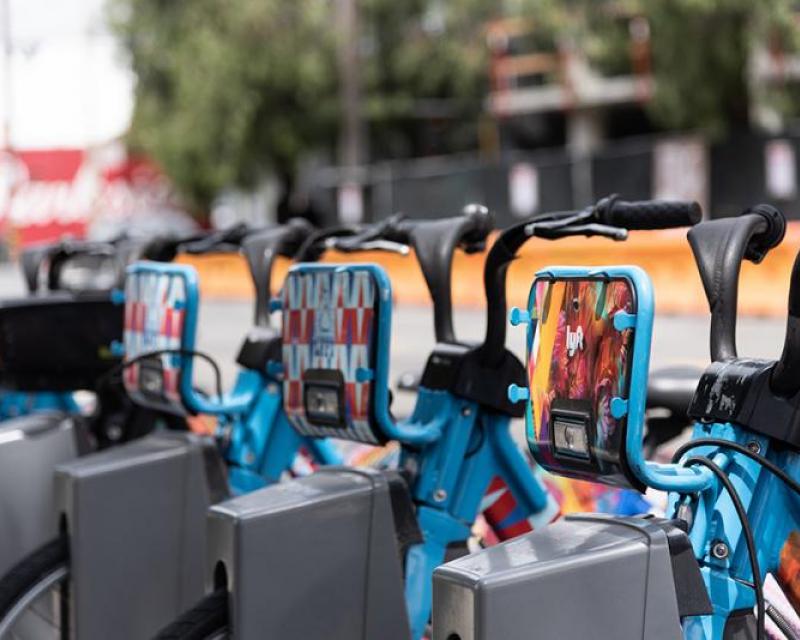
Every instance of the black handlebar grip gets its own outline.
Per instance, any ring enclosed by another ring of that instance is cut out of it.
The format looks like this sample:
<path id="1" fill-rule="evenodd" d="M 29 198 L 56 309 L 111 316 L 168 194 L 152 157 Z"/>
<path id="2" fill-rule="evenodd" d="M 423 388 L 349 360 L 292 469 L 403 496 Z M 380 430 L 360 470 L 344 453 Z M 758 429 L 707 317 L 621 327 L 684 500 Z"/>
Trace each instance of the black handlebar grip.
<path id="1" fill-rule="evenodd" d="M 752 236 L 749 240 L 744 256 L 747 259 L 757 264 L 761 262 L 768 252 L 782 242 L 786 231 L 786 218 L 780 210 L 768 204 L 758 204 L 744 211 L 741 215 L 758 214 L 764 221 L 765 228 Z"/>
<path id="2" fill-rule="evenodd" d="M 693 226 L 701 220 L 702 212 L 698 203 L 691 201 L 663 201 L 657 200 L 649 201 L 629 202 L 621 201 L 611 197 L 600 202 L 597 207 L 597 218 L 600 223 L 630 230 L 651 230 Z"/>
<path id="3" fill-rule="evenodd" d="M 494 228 L 494 217 L 487 207 L 479 204 L 467 204 L 462 211 L 462 216 L 470 221 L 470 227 L 463 235 L 460 243 L 465 252 L 470 253 L 474 253 L 484 250 L 487 238 Z"/>

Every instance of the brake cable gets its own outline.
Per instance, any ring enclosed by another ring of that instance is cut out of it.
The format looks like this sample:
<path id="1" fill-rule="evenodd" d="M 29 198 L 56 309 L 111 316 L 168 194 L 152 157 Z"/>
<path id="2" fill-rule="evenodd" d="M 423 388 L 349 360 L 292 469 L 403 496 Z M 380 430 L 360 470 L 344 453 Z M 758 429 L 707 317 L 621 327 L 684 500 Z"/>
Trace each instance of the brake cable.
<path id="1" fill-rule="evenodd" d="M 678 462 L 688 450 L 702 446 L 712 446 L 728 448 L 741 454 L 755 461 L 782 480 L 789 488 L 800 496 L 800 484 L 789 476 L 785 471 L 769 460 L 765 457 L 736 442 L 731 441 L 719 438 L 700 438 L 687 442 L 676 450 L 672 458 L 672 462 Z"/>
<path id="2" fill-rule="evenodd" d="M 684 462 L 684 466 L 701 465 L 709 469 L 718 479 L 728 493 L 740 521 L 748 552 L 753 578 L 753 588 L 755 592 L 757 613 L 757 621 L 756 636 L 757 640 L 765 640 L 766 626 L 766 608 L 763 590 L 763 585 L 753 532 L 749 522 L 746 510 L 737 491 L 729 477 L 716 463 L 704 456 L 694 456 L 689 458 Z"/>
<path id="3" fill-rule="evenodd" d="M 784 470 L 764 456 L 739 443 L 719 438 L 699 438 L 688 442 L 677 449 L 673 455 L 672 462 L 678 462 L 689 450 L 703 446 L 710 446 L 729 449 L 737 452 L 754 461 L 777 477 L 791 490 L 800 497 L 800 484 L 795 480 Z M 797 634 L 786 632 L 781 624 L 770 611 L 771 609 L 780 615 L 770 604 L 767 608 L 767 612 L 776 624 L 790 640 L 797 640 Z"/>
<path id="4" fill-rule="evenodd" d="M 120 362 L 103 374 L 97 381 L 94 389 L 98 389 L 113 376 L 135 364 L 148 359 L 165 355 L 178 355 L 192 358 L 196 357 L 208 363 L 211 367 L 213 371 L 215 379 L 215 390 L 218 398 L 221 402 L 223 396 L 222 385 L 222 376 L 220 367 L 213 357 L 207 353 L 198 350 L 180 349 L 160 349 L 138 355 L 130 359 Z"/>

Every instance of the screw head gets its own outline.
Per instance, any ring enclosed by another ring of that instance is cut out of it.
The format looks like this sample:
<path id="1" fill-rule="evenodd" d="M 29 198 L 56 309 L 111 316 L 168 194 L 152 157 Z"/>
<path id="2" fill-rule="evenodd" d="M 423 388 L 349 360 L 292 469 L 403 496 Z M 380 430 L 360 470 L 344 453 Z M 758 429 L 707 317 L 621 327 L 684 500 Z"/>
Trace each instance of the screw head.
<path id="1" fill-rule="evenodd" d="M 434 492 L 433 497 L 434 501 L 439 502 L 443 502 L 447 497 L 447 492 L 443 489 L 438 489 Z"/>
<path id="2" fill-rule="evenodd" d="M 711 552 L 712 556 L 717 559 L 722 560 L 726 559 L 729 555 L 730 551 L 728 546 L 725 542 L 721 541 L 717 541 L 712 543 Z"/>
<path id="3" fill-rule="evenodd" d="M 106 430 L 106 434 L 109 440 L 113 442 L 117 442 L 122 438 L 124 431 L 123 427 L 117 423 L 113 423 L 108 426 Z"/>
<path id="4" fill-rule="evenodd" d="M 761 446 L 759 442 L 754 440 L 747 443 L 747 449 L 750 451 L 755 454 L 760 454 L 761 450 Z"/>

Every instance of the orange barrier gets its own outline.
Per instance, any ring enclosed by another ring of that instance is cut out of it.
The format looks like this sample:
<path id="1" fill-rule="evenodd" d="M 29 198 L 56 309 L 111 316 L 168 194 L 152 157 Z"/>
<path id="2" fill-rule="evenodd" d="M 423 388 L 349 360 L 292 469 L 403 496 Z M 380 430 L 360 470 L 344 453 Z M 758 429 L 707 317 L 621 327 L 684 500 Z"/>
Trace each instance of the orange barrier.
<path id="1" fill-rule="evenodd" d="M 537 270 L 547 265 L 590 265 L 633 264 L 642 266 L 650 275 L 655 285 L 657 312 L 672 314 L 706 314 L 708 310 L 700 279 L 683 229 L 654 232 L 633 232 L 626 242 L 615 242 L 605 239 L 570 238 L 553 242 L 537 239 L 528 242 L 510 268 L 507 280 L 509 305 L 525 305 L 532 278 Z M 771 253 L 761 265 L 743 264 L 739 309 L 749 315 L 785 316 L 790 272 L 800 241 L 800 223 L 790 223 L 784 243 Z M 202 296 L 209 298 L 251 299 L 254 293 L 245 262 L 239 255 L 215 254 L 206 256 L 182 256 L 178 261 L 195 266 L 199 272 Z M 422 273 L 413 257 L 376 252 L 358 254 L 359 261 L 377 262 L 387 268 L 393 284 L 395 298 L 401 303 L 428 304 L 429 300 Z M 455 305 L 479 307 L 484 304 L 482 274 L 484 255 L 464 255 L 458 252 L 454 264 L 453 293 Z M 282 281 L 291 261 L 281 259 L 276 266 L 275 286 Z M 353 256 L 328 252 L 324 261 L 339 263 L 353 261 Z"/>

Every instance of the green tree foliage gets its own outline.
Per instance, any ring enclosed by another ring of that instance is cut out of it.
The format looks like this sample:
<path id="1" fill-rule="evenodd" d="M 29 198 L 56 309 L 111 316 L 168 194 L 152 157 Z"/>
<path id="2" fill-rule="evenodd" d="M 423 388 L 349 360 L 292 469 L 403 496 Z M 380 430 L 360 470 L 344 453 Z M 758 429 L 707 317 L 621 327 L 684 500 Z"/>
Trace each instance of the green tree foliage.
<path id="1" fill-rule="evenodd" d="M 268 169 L 290 172 L 299 153 L 332 137 L 336 114 L 334 47 L 327 24 L 329 17 L 326 5 L 318 0 L 194 0 L 185 3 L 166 0 L 115 0 L 111 18 L 128 51 L 136 79 L 135 105 L 130 137 L 131 145 L 154 157 L 198 211 L 203 211 L 222 188 L 233 185 L 250 185 Z"/>
<path id="2" fill-rule="evenodd" d="M 713 135 L 747 123 L 753 90 L 747 66 L 754 44 L 796 52 L 797 22 L 791 16 L 794 0 L 506 0 L 502 3 L 468 0 L 357 0 L 360 14 L 360 72 L 370 160 L 475 149 L 477 128 L 487 90 L 488 53 L 484 34 L 487 21 L 502 14 L 529 17 L 538 25 L 534 48 L 568 46 L 580 49 L 599 72 L 616 76 L 630 64 L 629 18 L 633 15 L 644 16 L 650 25 L 655 94 L 648 107 L 655 122 L 667 128 L 701 129 Z M 290 178 L 302 156 L 311 150 L 324 152 L 333 161 L 339 121 L 336 0 L 112 0 L 112 20 L 130 58 L 138 82 L 130 142 L 154 158 L 199 211 L 204 211 L 222 187 L 253 184 L 268 170 Z M 799 95 L 790 86 L 759 87 L 759 99 L 784 112 L 797 113 Z"/>
<path id="3" fill-rule="evenodd" d="M 130 143 L 155 159 L 199 212 L 205 210 L 222 187 L 253 184 L 266 170 L 290 177 L 303 154 L 313 149 L 334 153 L 339 113 L 335 1 L 313 0 L 112 0 L 111 20 L 127 51 L 137 80 Z M 482 0 L 359 0 L 361 31 L 360 46 L 364 107 L 373 157 L 410 155 L 427 148 L 418 123 L 437 119 L 447 123 L 443 151 L 470 145 L 485 93 L 486 57 L 482 33 L 490 11 Z"/>
<path id="4" fill-rule="evenodd" d="M 522 11 L 537 18 L 540 28 L 555 34 L 557 40 L 570 42 L 581 49 L 597 67 L 610 73 L 619 73 L 626 63 L 630 38 L 626 25 L 631 16 L 643 16 L 650 26 L 652 69 L 655 81 L 655 94 L 648 107 L 655 122 L 670 129 L 699 129 L 714 137 L 734 128 L 747 126 L 753 89 L 749 69 L 752 51 L 761 46 L 789 53 L 797 52 L 798 30 L 794 0 L 527 0 L 522 0 Z M 793 97 L 789 86 L 772 86 L 764 96 L 772 107 L 785 112 L 796 113 L 800 104 Z"/>
<path id="5" fill-rule="evenodd" d="M 449 152 L 474 148 L 477 119 L 482 111 L 487 89 L 488 55 L 484 34 L 486 22 L 497 14 L 497 8 L 483 0 L 361 0 L 362 21 L 365 38 L 363 53 L 366 109 L 374 157 L 401 157 L 424 153 Z M 422 123 L 433 123 L 433 131 L 441 138 L 437 144 L 426 137 L 432 134 L 432 127 L 420 127 Z"/>
<path id="6" fill-rule="evenodd" d="M 652 113 L 657 120 L 672 128 L 700 128 L 712 135 L 719 135 L 732 128 L 747 126 L 753 89 L 750 76 L 751 55 L 757 46 L 779 47 L 789 54 L 796 49 L 797 28 L 791 15 L 792 2 L 787 0 L 652 0 L 641 4 L 652 26 L 652 41 L 656 91 L 652 105 Z M 788 96 L 785 87 L 775 87 L 769 98 L 774 107 L 791 111 L 794 107 L 783 99 Z"/>

